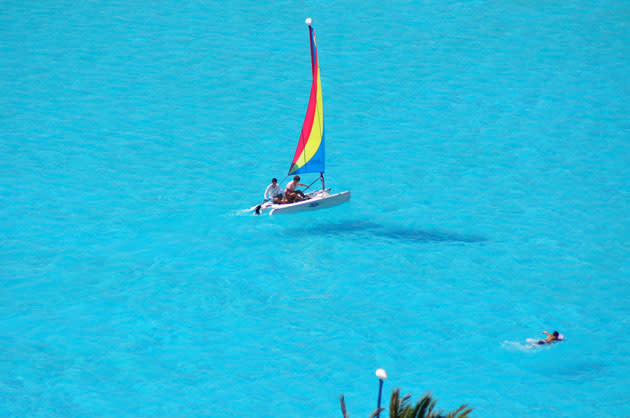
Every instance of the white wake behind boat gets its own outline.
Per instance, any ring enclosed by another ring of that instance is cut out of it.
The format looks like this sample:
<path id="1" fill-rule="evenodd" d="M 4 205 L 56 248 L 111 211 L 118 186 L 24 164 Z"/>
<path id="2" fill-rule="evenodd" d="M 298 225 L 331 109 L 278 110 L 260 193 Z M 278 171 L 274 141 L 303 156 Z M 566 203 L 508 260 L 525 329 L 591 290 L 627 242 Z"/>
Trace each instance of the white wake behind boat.
<path id="1" fill-rule="evenodd" d="M 307 110 L 299 141 L 288 175 L 292 175 L 304 173 L 319 173 L 321 182 L 321 189 L 304 195 L 307 199 L 289 203 L 275 203 L 268 201 L 252 207 L 250 210 L 258 214 L 266 212 L 270 214 L 292 213 L 329 208 L 341 204 L 350 200 L 350 191 L 331 194 L 330 189 L 325 187 L 324 182 L 325 160 L 323 104 L 321 84 L 316 41 L 314 30 L 311 25 L 312 21 L 309 17 L 306 22 L 309 27 L 309 33 L 312 69 L 313 78 Z"/>

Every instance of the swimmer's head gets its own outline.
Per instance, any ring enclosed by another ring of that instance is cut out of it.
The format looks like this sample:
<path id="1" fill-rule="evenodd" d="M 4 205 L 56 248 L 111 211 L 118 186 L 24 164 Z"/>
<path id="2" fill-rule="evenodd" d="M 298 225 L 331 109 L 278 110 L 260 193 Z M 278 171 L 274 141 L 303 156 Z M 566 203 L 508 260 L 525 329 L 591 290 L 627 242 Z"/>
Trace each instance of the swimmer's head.
<path id="1" fill-rule="evenodd" d="M 554 331 L 553 334 L 553 336 L 557 338 L 559 336 L 559 332 L 558 331 Z"/>

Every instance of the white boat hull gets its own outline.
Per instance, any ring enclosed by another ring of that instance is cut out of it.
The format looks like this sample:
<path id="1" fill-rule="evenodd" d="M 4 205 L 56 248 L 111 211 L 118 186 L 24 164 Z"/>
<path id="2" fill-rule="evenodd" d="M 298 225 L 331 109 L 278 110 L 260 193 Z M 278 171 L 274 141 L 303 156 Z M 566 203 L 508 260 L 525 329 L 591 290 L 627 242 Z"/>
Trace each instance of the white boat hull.
<path id="1" fill-rule="evenodd" d="M 283 204 L 278 204 L 270 202 L 266 202 L 260 205 L 259 213 L 269 212 L 269 215 L 282 214 L 286 214 L 317 210 L 337 206 L 350 200 L 350 191 L 346 191 L 334 194 L 330 194 L 328 189 L 324 191 L 321 190 L 307 194 L 309 199 L 293 203 Z M 255 211 L 258 205 L 249 209 Z"/>

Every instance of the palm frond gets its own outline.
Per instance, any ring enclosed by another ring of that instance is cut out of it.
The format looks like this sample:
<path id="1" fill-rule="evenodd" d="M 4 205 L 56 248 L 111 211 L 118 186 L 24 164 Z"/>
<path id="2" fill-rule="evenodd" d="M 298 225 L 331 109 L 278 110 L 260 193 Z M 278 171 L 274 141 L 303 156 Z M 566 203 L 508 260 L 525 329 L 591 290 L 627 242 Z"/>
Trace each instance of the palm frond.
<path id="1" fill-rule="evenodd" d="M 413 417 L 416 418 L 424 418 L 429 407 L 431 403 L 431 398 L 430 394 L 426 394 L 418 401 L 414 409 L 414 413 Z"/>
<path id="2" fill-rule="evenodd" d="M 408 394 L 402 398 L 398 407 L 399 411 L 399 413 L 402 413 L 401 417 L 407 418 L 404 414 L 404 412 L 409 410 L 409 401 L 412 395 Z"/>
<path id="3" fill-rule="evenodd" d="M 350 416 L 347 414 L 344 397 L 343 393 L 340 397 L 340 402 L 342 414 L 343 418 L 347 418 Z"/>
<path id="4" fill-rule="evenodd" d="M 465 405 L 462 405 L 456 410 L 450 413 L 445 417 L 447 418 L 467 418 L 472 411 L 473 410 L 472 408 L 468 408 L 468 404 L 463 404 Z"/>
<path id="5" fill-rule="evenodd" d="M 375 409 L 369 417 L 369 418 L 373 418 L 378 414 L 384 410 L 386 408 L 379 408 Z"/>
<path id="6" fill-rule="evenodd" d="M 390 400 L 390 418 L 399 418 L 398 414 L 399 404 L 400 389 L 398 388 L 397 388 L 392 391 L 391 399 Z"/>
<path id="7" fill-rule="evenodd" d="M 439 417 L 440 415 L 439 411 L 434 411 L 437 401 L 437 399 L 433 400 L 430 400 L 427 411 L 427 415 L 425 416 L 433 418 L 434 417 Z M 429 396 L 430 399 L 430 395 L 426 395 Z"/>

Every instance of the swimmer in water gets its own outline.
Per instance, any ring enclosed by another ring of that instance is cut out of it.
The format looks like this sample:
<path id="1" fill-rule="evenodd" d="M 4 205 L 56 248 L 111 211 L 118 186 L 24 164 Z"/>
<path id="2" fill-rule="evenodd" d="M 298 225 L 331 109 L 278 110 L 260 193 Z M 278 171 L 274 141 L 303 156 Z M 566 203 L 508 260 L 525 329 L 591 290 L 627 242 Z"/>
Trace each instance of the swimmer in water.
<path id="1" fill-rule="evenodd" d="M 563 335 L 558 332 L 559 331 L 555 331 L 552 333 L 548 333 L 547 331 L 543 331 L 543 335 L 544 334 L 548 336 L 544 339 L 537 342 L 538 345 L 550 344 L 556 342 L 562 341 L 564 339 Z"/>

